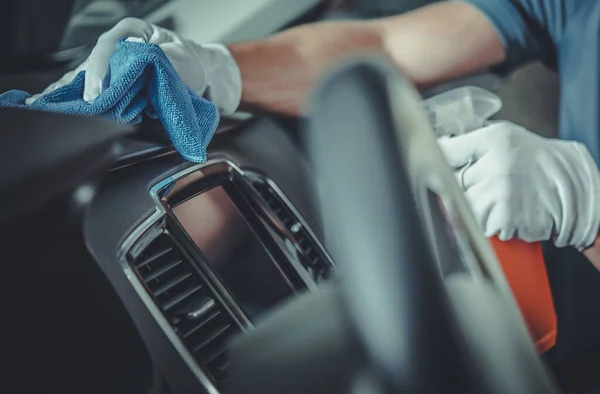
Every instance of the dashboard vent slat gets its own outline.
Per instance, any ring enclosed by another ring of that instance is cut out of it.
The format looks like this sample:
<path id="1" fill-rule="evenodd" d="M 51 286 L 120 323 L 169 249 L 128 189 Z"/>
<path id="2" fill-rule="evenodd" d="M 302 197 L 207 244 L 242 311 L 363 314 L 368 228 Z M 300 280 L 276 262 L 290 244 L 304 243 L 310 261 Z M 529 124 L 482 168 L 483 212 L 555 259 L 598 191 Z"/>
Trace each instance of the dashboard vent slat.
<path id="1" fill-rule="evenodd" d="M 153 255 L 137 264 L 136 263 L 136 268 L 141 268 L 147 265 L 160 258 L 173 250 L 170 248 L 166 248 L 162 250 L 161 250 L 156 254 Z"/>
<path id="2" fill-rule="evenodd" d="M 189 337 L 214 319 L 219 316 L 221 312 L 219 310 L 215 310 L 217 311 L 214 311 L 210 314 L 203 320 L 183 334 L 182 335 L 184 339 Z"/>
<path id="3" fill-rule="evenodd" d="M 154 293 L 157 297 L 165 293 L 176 286 L 181 283 L 188 278 L 189 278 L 193 275 L 189 272 L 187 272 L 176 277 L 170 281 L 164 284 L 155 290 Z"/>
<path id="4" fill-rule="evenodd" d="M 222 335 L 231 328 L 231 324 L 226 324 L 222 326 L 221 326 L 215 330 L 206 338 L 192 350 L 195 353 L 207 347 L 209 344 L 214 343 L 215 339 L 219 338 Z"/>
<path id="5" fill-rule="evenodd" d="M 203 287 L 201 285 L 197 285 L 179 294 L 168 302 L 163 305 L 163 309 L 166 311 L 170 310 L 172 308 L 187 299 Z"/>
<path id="6" fill-rule="evenodd" d="M 131 265 L 146 289 L 198 364 L 214 382 L 217 387 L 226 374 L 229 362 L 226 356 L 227 342 L 231 335 L 240 332 L 239 325 L 216 296 L 192 263 L 186 259 L 178 249 L 168 233 L 162 233 L 145 247 L 139 256 L 131 261 Z"/>
<path id="7" fill-rule="evenodd" d="M 172 269 L 183 263 L 183 261 L 181 260 L 177 260 L 173 262 L 170 262 L 155 271 L 151 272 L 147 275 L 144 276 L 144 281 L 149 282 L 157 278 L 162 275 L 163 275 Z"/>
<path id="8" fill-rule="evenodd" d="M 224 354 L 227 350 L 227 349 L 223 347 L 220 347 L 213 351 L 211 355 L 207 357 L 206 361 L 208 365 L 209 364 L 213 362 L 213 361 Z"/>

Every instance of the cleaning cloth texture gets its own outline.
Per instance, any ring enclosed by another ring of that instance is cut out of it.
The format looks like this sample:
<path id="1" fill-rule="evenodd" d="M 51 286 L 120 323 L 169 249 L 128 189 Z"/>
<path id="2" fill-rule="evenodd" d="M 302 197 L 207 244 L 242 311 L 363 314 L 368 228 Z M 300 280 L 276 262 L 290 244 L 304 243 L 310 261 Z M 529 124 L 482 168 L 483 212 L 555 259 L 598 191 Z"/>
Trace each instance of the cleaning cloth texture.
<path id="1" fill-rule="evenodd" d="M 108 88 L 91 104 L 83 100 L 83 94 L 85 71 L 79 73 L 72 82 L 48 94 L 42 96 L 30 105 L 26 105 L 25 100 L 31 95 L 22 91 L 12 90 L 0 95 L 0 107 L 23 108 L 67 114 L 89 116 L 99 116 L 120 123 L 139 123 L 143 114 L 154 119 L 160 119 L 174 146 L 185 159 L 194 162 L 206 162 L 206 149 L 217 127 L 219 120 L 219 114 L 215 105 L 194 93 L 180 79 L 167 57 L 157 45 L 137 42 L 120 41 L 110 59 L 110 71 Z"/>

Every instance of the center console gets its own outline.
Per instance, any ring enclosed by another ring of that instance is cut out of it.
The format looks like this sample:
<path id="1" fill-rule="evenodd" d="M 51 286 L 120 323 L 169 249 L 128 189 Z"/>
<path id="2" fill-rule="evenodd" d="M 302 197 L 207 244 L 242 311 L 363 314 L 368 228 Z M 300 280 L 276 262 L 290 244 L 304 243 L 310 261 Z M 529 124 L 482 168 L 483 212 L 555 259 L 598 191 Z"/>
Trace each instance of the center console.
<path id="1" fill-rule="evenodd" d="M 204 164 L 192 166 L 155 184 L 150 191 L 157 210 L 132 231 L 120 246 L 119 259 L 124 273 L 141 299 L 181 357 L 209 393 L 217 393 L 219 384 L 228 370 L 227 342 L 233 335 L 251 329 L 264 313 L 298 292 L 313 290 L 331 277 L 335 269 L 331 259 L 301 216 L 273 182 L 261 173 L 242 169 L 226 158 L 216 158 Z"/>

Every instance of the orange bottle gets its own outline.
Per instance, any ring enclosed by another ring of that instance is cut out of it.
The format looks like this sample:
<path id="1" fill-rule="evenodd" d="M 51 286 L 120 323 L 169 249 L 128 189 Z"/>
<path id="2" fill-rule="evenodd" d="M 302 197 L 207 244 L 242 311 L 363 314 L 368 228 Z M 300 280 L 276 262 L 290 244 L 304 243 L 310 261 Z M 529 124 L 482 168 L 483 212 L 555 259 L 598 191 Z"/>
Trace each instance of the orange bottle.
<path id="1" fill-rule="evenodd" d="M 550 288 L 549 281 L 542 253 L 541 243 L 529 243 L 516 239 L 508 241 L 500 241 L 496 236 L 490 240 L 502 267 L 530 333 L 540 354 L 547 351 L 555 344 L 557 333 L 557 319 Z"/>

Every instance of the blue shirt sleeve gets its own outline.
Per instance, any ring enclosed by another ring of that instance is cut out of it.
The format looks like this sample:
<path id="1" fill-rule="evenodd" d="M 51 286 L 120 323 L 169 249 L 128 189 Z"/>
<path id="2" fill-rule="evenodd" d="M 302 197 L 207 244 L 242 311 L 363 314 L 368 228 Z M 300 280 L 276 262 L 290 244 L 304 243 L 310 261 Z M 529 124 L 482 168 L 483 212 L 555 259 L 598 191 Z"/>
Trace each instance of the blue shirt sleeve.
<path id="1" fill-rule="evenodd" d="M 513 69 L 531 61 L 540 60 L 552 68 L 556 66 L 557 47 L 566 27 L 570 17 L 585 3 L 598 0 L 460 0 L 471 4 L 480 10 L 492 22 L 507 53 L 506 67 Z"/>
<path id="2" fill-rule="evenodd" d="M 594 0 L 584 7 L 570 19 L 569 26 L 560 42 L 559 53 L 560 105 L 560 112 L 559 137 L 568 140 L 573 140 L 583 143 L 588 149 L 596 161 L 600 166 L 600 0 Z"/>

